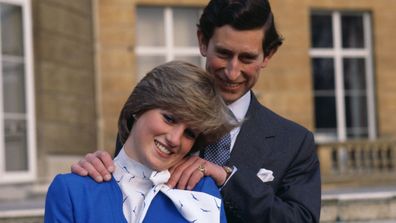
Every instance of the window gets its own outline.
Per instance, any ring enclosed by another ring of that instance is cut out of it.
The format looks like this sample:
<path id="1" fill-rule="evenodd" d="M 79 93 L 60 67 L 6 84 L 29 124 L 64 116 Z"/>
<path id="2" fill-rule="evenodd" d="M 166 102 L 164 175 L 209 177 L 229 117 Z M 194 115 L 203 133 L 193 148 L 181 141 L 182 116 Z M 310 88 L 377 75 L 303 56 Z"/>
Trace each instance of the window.
<path id="1" fill-rule="evenodd" d="M 311 15 L 311 48 L 310 52 L 311 60 L 314 96 L 315 116 L 315 124 L 316 130 L 315 135 L 319 141 L 324 140 L 338 140 L 342 141 L 347 139 L 362 138 L 376 138 L 375 113 L 373 73 L 371 38 L 371 27 L 370 14 L 366 12 L 348 12 L 336 11 L 332 12 L 324 11 L 314 11 Z"/>
<path id="2" fill-rule="evenodd" d="M 136 28 L 137 38 L 136 52 L 137 58 L 137 72 L 140 78 L 144 76 L 153 67 L 168 61 L 177 59 L 187 61 L 197 65 L 203 65 L 204 62 L 199 53 L 198 42 L 196 35 L 196 25 L 199 19 L 201 9 L 197 8 L 165 7 L 137 7 L 137 24 Z"/>
<path id="3" fill-rule="evenodd" d="M 36 167 L 35 158 L 35 136 L 33 84 L 32 61 L 32 50 L 31 17 L 30 13 L 31 9 L 30 2 L 25 0 L 4 1 L 0 0 L 0 62 L 0 164 L 0 183 L 31 181 L 35 178 Z"/>

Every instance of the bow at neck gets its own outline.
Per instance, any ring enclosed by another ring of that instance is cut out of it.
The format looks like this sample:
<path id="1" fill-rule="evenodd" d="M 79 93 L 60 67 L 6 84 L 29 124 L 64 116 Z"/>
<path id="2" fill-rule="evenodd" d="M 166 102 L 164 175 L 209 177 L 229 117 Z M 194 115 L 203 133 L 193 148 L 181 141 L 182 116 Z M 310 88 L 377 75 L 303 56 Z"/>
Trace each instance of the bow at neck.
<path id="1" fill-rule="evenodd" d="M 132 159 L 128 157 L 123 147 L 114 161 L 117 167 L 114 173 L 114 177 L 119 185 L 123 193 L 123 212 L 128 222 L 133 223 L 137 222 L 142 223 L 152 201 L 158 193 L 162 193 L 168 197 L 173 203 L 181 215 L 189 222 L 220 222 L 220 214 L 221 200 L 209 194 L 201 192 L 175 189 L 170 188 L 166 184 L 170 177 L 169 170 L 159 171 L 154 171 Z"/>

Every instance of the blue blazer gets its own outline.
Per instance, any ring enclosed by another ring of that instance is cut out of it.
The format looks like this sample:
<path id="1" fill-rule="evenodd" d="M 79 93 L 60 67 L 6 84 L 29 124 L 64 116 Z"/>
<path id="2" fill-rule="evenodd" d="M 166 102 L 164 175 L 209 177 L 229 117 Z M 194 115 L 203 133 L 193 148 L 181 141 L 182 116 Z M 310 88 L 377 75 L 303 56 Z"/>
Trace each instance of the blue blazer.
<path id="1" fill-rule="evenodd" d="M 48 190 L 46 200 L 45 209 L 44 222 L 49 223 L 106 223 L 127 223 L 123 213 L 123 197 L 120 189 L 113 177 L 110 182 L 97 183 L 89 177 L 83 177 L 73 174 L 60 174 L 55 177 Z M 165 222 L 174 223 L 188 222 L 178 211 L 170 199 L 166 197 L 163 193 L 159 192 L 152 202 L 143 223 Z M 208 177 L 204 177 L 193 190 L 207 193 L 220 198 L 220 194 L 218 189 L 213 180 Z M 222 204 L 220 215 L 220 222 L 225 223 L 226 219 L 224 209 Z"/>

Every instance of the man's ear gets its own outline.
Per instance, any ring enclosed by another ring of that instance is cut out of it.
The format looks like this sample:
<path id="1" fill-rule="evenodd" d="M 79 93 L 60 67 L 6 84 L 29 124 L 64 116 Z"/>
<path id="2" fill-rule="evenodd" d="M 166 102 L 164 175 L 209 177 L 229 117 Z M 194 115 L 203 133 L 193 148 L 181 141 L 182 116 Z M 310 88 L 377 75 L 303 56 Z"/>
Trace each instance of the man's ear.
<path id="1" fill-rule="evenodd" d="M 276 52 L 277 50 L 277 48 L 272 49 L 267 55 L 264 55 L 263 61 L 261 65 L 261 68 L 265 68 L 268 65 L 269 61 Z"/>
<path id="2" fill-rule="evenodd" d="M 197 30 L 197 37 L 199 45 L 199 49 L 202 56 L 205 57 L 206 57 L 207 53 L 207 48 L 208 42 L 201 31 L 199 30 Z"/>

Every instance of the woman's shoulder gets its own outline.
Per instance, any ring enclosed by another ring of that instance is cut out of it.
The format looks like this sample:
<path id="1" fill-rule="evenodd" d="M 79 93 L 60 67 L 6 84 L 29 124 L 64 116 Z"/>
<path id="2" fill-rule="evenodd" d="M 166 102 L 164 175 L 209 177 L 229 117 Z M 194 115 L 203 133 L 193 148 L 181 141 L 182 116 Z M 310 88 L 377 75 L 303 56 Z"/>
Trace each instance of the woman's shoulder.
<path id="1" fill-rule="evenodd" d="M 97 183 L 89 177 L 84 177 L 73 174 L 59 174 L 56 175 L 47 192 L 46 201 L 45 222 L 56 222 L 52 219 L 57 219 L 57 215 L 61 214 L 63 219 L 63 215 L 67 216 L 70 220 L 66 220 L 61 222 L 71 222 L 78 217 L 79 222 L 112 222 L 108 219 L 113 219 L 115 215 L 116 219 L 123 219 L 122 208 L 122 193 L 114 179 L 108 182 Z M 116 222 L 126 222 L 121 220 Z"/>
<path id="2" fill-rule="evenodd" d="M 206 176 L 202 178 L 201 179 L 198 183 L 197 186 L 200 185 L 205 186 L 203 185 L 208 186 L 216 186 L 215 182 L 212 177 Z"/>
<path id="3" fill-rule="evenodd" d="M 73 173 L 61 173 L 63 174 L 58 174 L 54 177 L 53 182 L 65 183 L 76 184 L 91 184 L 96 183 L 91 177 L 83 176 L 78 175 Z"/>
<path id="4" fill-rule="evenodd" d="M 65 174 L 59 174 L 55 176 L 52 182 L 50 187 L 60 187 L 66 189 L 70 191 L 75 191 L 75 192 L 87 189 L 90 190 L 99 190 L 105 188 L 116 186 L 118 185 L 116 183 L 113 177 L 111 181 L 98 183 L 94 181 L 91 177 L 84 176 L 80 176 L 76 174 L 72 173 L 67 173 Z"/>
<path id="5" fill-rule="evenodd" d="M 204 192 L 220 198 L 220 194 L 219 189 L 216 184 L 214 180 L 210 177 L 206 176 L 204 177 L 203 177 L 193 189 L 193 191 Z"/>

